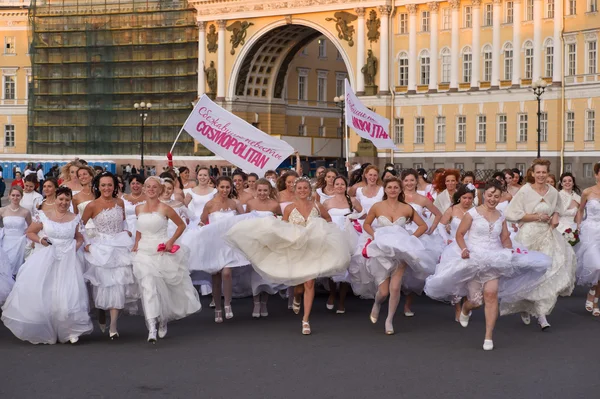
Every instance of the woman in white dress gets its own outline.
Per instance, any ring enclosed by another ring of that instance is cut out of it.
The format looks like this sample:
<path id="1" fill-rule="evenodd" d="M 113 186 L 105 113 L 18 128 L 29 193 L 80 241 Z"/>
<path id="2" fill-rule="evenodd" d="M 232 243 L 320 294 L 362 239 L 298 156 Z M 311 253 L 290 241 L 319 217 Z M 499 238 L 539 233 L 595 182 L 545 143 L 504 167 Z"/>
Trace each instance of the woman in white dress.
<path id="1" fill-rule="evenodd" d="M 351 249 L 354 250 L 358 240 L 359 232 L 362 232 L 362 228 L 356 219 L 350 220 L 349 216 L 357 216 L 362 213 L 362 207 L 356 198 L 351 198 L 348 194 L 348 183 L 344 176 L 336 176 L 333 182 L 334 195 L 323 204 L 331 217 L 332 221 L 340 230 L 346 234 Z M 336 314 L 345 314 L 345 300 L 347 293 L 350 288 L 350 280 L 347 272 L 329 279 L 329 296 L 326 307 L 330 310 L 334 309 L 337 292 L 339 292 L 339 299 Z M 339 284 L 339 291 L 337 285 L 337 284 Z"/>
<path id="2" fill-rule="evenodd" d="M 17 338 L 36 344 L 42 343 L 53 344 L 58 341 L 76 343 L 81 335 L 92 333 L 93 327 L 88 313 L 89 298 L 82 272 L 82 258 L 77 252 L 83 243 L 83 238 L 79 232 L 80 217 L 68 211 L 72 199 L 71 188 L 61 187 L 56 190 L 56 205 L 54 211 L 49 213 L 40 210 L 27 231 L 28 238 L 36 243 L 35 250 L 21 267 L 14 287 L 2 309 L 2 320 Z M 42 229 L 45 235 L 41 238 L 37 235 Z"/>
<path id="3" fill-rule="evenodd" d="M 82 165 L 77 172 L 77 178 L 82 187 L 81 191 L 73 196 L 73 213 L 80 215 L 83 215 L 85 209 L 96 197 L 92 188 L 92 182 L 95 175 L 93 169 L 86 165 Z M 88 218 L 86 221 L 85 228 L 87 237 L 92 238 L 94 234 L 94 224 L 92 218 Z"/>
<path id="4" fill-rule="evenodd" d="M 557 227 L 557 231 L 562 234 L 564 233 L 566 229 L 570 229 L 575 230 L 577 226 L 575 222 L 575 217 L 581 201 L 581 192 L 575 181 L 575 177 L 569 172 L 565 172 L 560 176 L 558 188 L 563 208 L 559 220 L 559 224 Z"/>
<path id="5" fill-rule="evenodd" d="M 210 186 L 210 182 L 209 171 L 207 167 L 200 167 L 197 173 L 198 184 L 193 188 L 184 190 L 185 196 L 185 204 L 193 213 L 195 217 L 192 223 L 194 225 L 198 225 L 205 206 L 215 195 L 218 191 L 216 189 Z"/>
<path id="6" fill-rule="evenodd" d="M 135 237 L 136 231 L 137 216 L 136 215 L 136 207 L 145 203 L 146 197 L 143 191 L 145 180 L 143 176 L 139 175 L 131 175 L 128 181 L 130 190 L 130 194 L 124 194 L 122 197 L 124 203 L 127 226 L 127 230 L 132 233 L 133 237 Z"/>
<path id="7" fill-rule="evenodd" d="M 65 186 L 71 189 L 74 195 L 75 195 L 82 190 L 82 187 L 78 180 L 77 176 L 77 172 L 82 165 L 79 161 L 75 160 L 66 164 L 61 168 L 60 183 L 61 186 Z"/>
<path id="8" fill-rule="evenodd" d="M 428 175 L 425 169 L 419 168 L 417 171 L 419 177 L 417 187 L 417 193 L 427 198 L 433 202 L 435 199 L 436 194 L 432 184 L 427 181 Z"/>
<path id="9" fill-rule="evenodd" d="M 592 312 L 593 316 L 600 316 L 599 300 L 600 296 L 599 282 L 600 280 L 600 162 L 594 165 L 594 171 L 596 182 L 594 186 L 588 188 L 583 191 L 578 211 L 575 220 L 580 231 L 580 243 L 575 246 L 578 264 L 577 271 L 577 284 L 592 287 L 588 293 L 585 307 L 588 312 Z M 565 184 L 561 178 L 561 183 Z"/>
<path id="10" fill-rule="evenodd" d="M 193 286 L 188 272 L 188 250 L 185 246 L 179 247 L 174 245 L 185 229 L 185 224 L 171 207 L 160 202 L 159 197 L 163 189 L 162 183 L 158 177 L 154 176 L 147 178 L 144 184 L 146 203 L 135 208 L 138 219 L 135 243 L 133 249 L 133 272 L 138 284 L 141 296 L 144 314 L 149 332 L 147 342 L 156 343 L 158 322 L 158 338 L 164 338 L 167 333 L 167 322 L 183 318 L 200 310 L 201 306 L 197 292 Z M 177 230 L 173 236 L 169 237 L 167 233 L 168 220 L 172 220 L 177 226 Z"/>
<path id="11" fill-rule="evenodd" d="M 314 287 L 315 279 L 321 277 L 329 277 L 343 273 L 348 267 L 351 250 L 344 236 L 336 226 L 327 223 L 331 219 L 325 208 L 319 203 L 310 198 L 312 189 L 310 181 L 306 178 L 297 178 L 294 190 L 297 199 L 285 209 L 282 222 L 276 218 L 265 218 L 245 220 L 238 223 L 230 229 L 227 235 L 228 240 L 240 248 L 251 262 L 256 271 L 267 281 L 274 283 L 295 286 L 293 306 L 294 313 L 299 314 L 301 306 L 300 299 L 304 293 L 304 314 L 302 322 L 302 334 L 307 335 L 311 334 L 309 319 L 314 298 Z"/>
<path id="12" fill-rule="evenodd" d="M 38 183 L 36 176 L 30 173 L 24 180 L 23 198 L 21 200 L 20 205 L 29 211 L 32 216 L 36 208 L 40 205 L 43 200 L 43 196 L 35 190 Z"/>
<path id="13" fill-rule="evenodd" d="M 364 171 L 363 178 L 365 182 L 364 186 L 356 188 L 356 198 L 362 206 L 364 214 L 368 214 L 369 211 L 374 204 L 381 201 L 384 195 L 384 191 L 381 180 L 379 178 L 379 169 L 373 165 L 368 165 Z"/>
<path id="14" fill-rule="evenodd" d="M 411 267 L 414 271 L 416 277 L 425 279 L 429 273 L 424 274 L 417 272 L 425 270 L 418 257 L 425 254 L 426 250 L 418 238 L 427 231 L 427 225 L 420 216 L 412 207 L 404 202 L 401 179 L 395 177 L 385 181 L 383 189 L 385 193 L 381 201 L 373 205 L 367 215 L 363 228 L 368 238 L 360 254 L 355 254 L 349 271 L 353 287 L 356 293 L 362 296 L 367 296 L 365 290 L 357 287 L 364 286 L 377 286 L 374 304 L 369 318 L 374 325 L 378 321 L 381 305 L 389 295 L 388 315 L 385 322 L 385 332 L 389 335 L 394 334 L 393 319 L 400 301 L 402 280 L 406 268 Z M 418 227 L 412 235 L 406 230 L 406 225 L 414 221 Z M 377 220 L 377 228 L 372 227 Z"/>
<path id="15" fill-rule="evenodd" d="M 252 199 L 257 197 L 257 189 L 256 185 L 259 178 L 257 174 L 255 173 L 249 173 L 247 179 L 247 188 L 244 190 L 248 193 L 252 195 Z"/>
<path id="16" fill-rule="evenodd" d="M 193 215 L 185 205 L 185 204 L 173 198 L 175 184 L 173 180 L 169 178 L 163 178 L 162 181 L 164 190 L 160 197 L 161 202 L 173 208 L 178 215 L 186 224 L 186 227 L 189 224 L 191 219 L 193 219 Z M 169 236 L 173 235 L 177 229 L 176 225 L 173 221 L 169 220 L 169 224 L 167 232 Z"/>
<path id="17" fill-rule="evenodd" d="M 2 249 L 7 258 L 6 260 L 10 267 L 12 276 L 16 276 L 20 267 L 23 264 L 27 242 L 26 231 L 32 221 L 32 216 L 28 210 L 19 205 L 22 198 L 23 191 L 20 186 L 14 186 L 10 188 L 8 195 L 10 202 L 7 206 L 0 208 L 0 218 L 2 221 L 4 233 L 4 238 L 2 242 Z"/>
<path id="18" fill-rule="evenodd" d="M 335 193 L 335 190 L 333 185 L 334 179 L 338 176 L 338 172 L 334 169 L 326 169 L 324 175 L 317 180 L 316 189 L 316 195 L 315 193 L 316 200 L 323 204 L 329 199 L 333 197 Z"/>
<path id="19" fill-rule="evenodd" d="M 523 179 L 521 175 L 521 172 L 517 169 L 512 169 L 511 171 L 512 175 L 512 179 L 508 179 L 507 173 L 505 173 L 505 179 L 507 186 L 507 191 L 514 197 L 521 187 L 521 183 Z"/>
<path id="20" fill-rule="evenodd" d="M 437 176 L 436 184 L 437 195 L 435 199 L 434 204 L 440 211 L 443 214 L 451 205 L 453 196 L 457 189 L 457 187 L 460 177 L 460 172 L 455 169 L 447 169 L 442 173 Z"/>
<path id="21" fill-rule="evenodd" d="M 245 208 L 248 201 L 254 198 L 251 194 L 245 191 L 245 186 L 248 178 L 246 174 L 240 170 L 236 170 L 232 175 L 231 179 L 235 188 L 235 193 L 237 201 Z"/>
<path id="22" fill-rule="evenodd" d="M 572 248 L 555 228 L 558 224 L 560 212 L 564 209 L 558 191 L 546 183 L 550 162 L 546 160 L 535 159 L 532 167 L 534 182 L 525 184 L 513 198 L 505 212 L 506 219 L 518 223 L 520 227 L 515 239 L 530 250 L 542 252 L 552 258 L 552 265 L 544 275 L 537 281 L 511 296 L 503 299 L 500 306 L 501 314 L 521 313 L 522 320 L 526 324 L 530 324 L 530 315 L 537 316 L 540 327 L 544 330 L 551 326 L 545 317 L 550 314 L 556 303 L 558 296 L 568 296 L 572 293 L 575 282 L 576 258 Z"/>
<path id="23" fill-rule="evenodd" d="M 183 166 L 178 168 L 179 173 L 179 177 L 181 178 L 183 184 L 182 189 L 184 192 L 188 189 L 192 189 L 196 187 L 196 183 L 194 180 L 190 180 L 190 171 L 188 167 Z"/>
<path id="24" fill-rule="evenodd" d="M 88 268 L 83 277 L 93 286 L 93 300 L 96 308 L 110 312 L 109 338 L 113 340 L 119 337 L 117 322 L 120 310 L 126 310 L 130 313 L 136 313 L 139 296 L 136 282 L 133 275 L 131 261 L 131 251 L 134 242 L 130 232 L 124 230 L 125 216 L 123 200 L 117 197 L 118 193 L 116 177 L 109 172 L 103 172 L 94 179 L 93 188 L 96 198 L 86 206 L 82 216 L 82 223 L 86 224 L 89 220 L 93 220 L 95 228 L 95 235 L 86 240 L 84 248 Z"/>
<path id="25" fill-rule="evenodd" d="M 0 307 L 4 304 L 14 285 L 14 281 L 12 272 L 12 268 L 8 261 L 8 257 L 7 256 L 2 249 L 3 229 L 0 228 Z"/>
<path id="26" fill-rule="evenodd" d="M 286 207 L 295 201 L 294 182 L 300 176 L 294 171 L 288 171 L 281 176 L 277 181 L 278 198 L 280 205 L 282 215 L 284 212 Z"/>
<path id="27" fill-rule="evenodd" d="M 530 255 L 513 254 L 512 244 L 504 217 L 496 208 L 502 193 L 501 185 L 497 180 L 492 180 L 485 185 L 483 196 L 483 204 L 465 213 L 457 230 L 455 243 L 451 244 L 444 252 L 434 275 L 427 279 L 425 290 L 431 298 L 448 302 L 455 302 L 457 298 L 467 297 L 459 316 L 460 325 L 467 327 L 472 310 L 485 304 L 486 329 L 483 350 L 493 350 L 493 332 L 498 315 L 498 303 L 499 283 L 512 278 L 525 275 L 530 271 L 531 278 L 519 280 L 516 284 L 525 285 L 525 281 L 534 282 L 550 263 L 550 259 L 540 254 Z"/>

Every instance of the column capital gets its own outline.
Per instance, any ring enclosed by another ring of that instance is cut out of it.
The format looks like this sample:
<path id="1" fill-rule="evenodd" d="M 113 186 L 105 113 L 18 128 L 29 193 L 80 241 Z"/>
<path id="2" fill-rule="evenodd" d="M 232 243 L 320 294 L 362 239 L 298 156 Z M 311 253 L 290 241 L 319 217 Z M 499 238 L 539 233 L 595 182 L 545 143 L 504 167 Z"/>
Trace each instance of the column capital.
<path id="1" fill-rule="evenodd" d="M 381 15 L 384 16 L 389 16 L 391 12 L 391 6 L 379 6 L 378 9 Z"/>
<path id="2" fill-rule="evenodd" d="M 437 13 L 439 9 L 439 3 L 437 2 L 431 2 L 427 4 L 430 12 L 433 13 Z"/>
<path id="3" fill-rule="evenodd" d="M 415 4 L 410 4 L 406 5 L 408 12 L 412 15 L 416 15 L 417 11 L 417 5 Z"/>
<path id="4" fill-rule="evenodd" d="M 460 7 L 460 0 L 449 0 L 449 3 L 452 9 L 457 9 L 457 11 Z"/>
<path id="5" fill-rule="evenodd" d="M 481 0 L 472 0 L 472 5 L 475 9 L 476 8 L 480 7 L 481 3 Z"/>
<path id="6" fill-rule="evenodd" d="M 492 1 L 494 5 L 502 5 L 502 0 L 494 0 Z"/>
<path id="7" fill-rule="evenodd" d="M 206 22 L 204 21 L 197 21 L 196 24 L 197 25 L 200 32 L 205 32 L 206 26 Z"/>
<path id="8" fill-rule="evenodd" d="M 219 30 L 224 30 L 226 27 L 227 21 L 225 20 L 217 20 L 216 23 Z"/>
<path id="9" fill-rule="evenodd" d="M 359 17 L 364 17 L 365 15 L 365 8 L 363 7 L 358 7 L 354 10 L 358 16 Z"/>

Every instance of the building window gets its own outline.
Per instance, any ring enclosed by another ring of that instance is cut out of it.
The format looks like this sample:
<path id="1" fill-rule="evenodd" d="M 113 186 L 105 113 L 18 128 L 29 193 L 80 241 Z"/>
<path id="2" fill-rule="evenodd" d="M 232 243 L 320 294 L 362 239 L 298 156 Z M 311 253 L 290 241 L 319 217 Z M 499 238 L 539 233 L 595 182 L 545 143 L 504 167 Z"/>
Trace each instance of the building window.
<path id="1" fill-rule="evenodd" d="M 425 50 L 421 52 L 420 61 L 420 69 L 421 81 L 421 85 L 428 85 L 430 80 L 430 60 L 429 53 Z"/>
<path id="2" fill-rule="evenodd" d="M 546 7 L 546 18 L 550 18 L 548 19 L 554 18 L 554 10 L 555 6 L 554 4 L 554 0 L 547 0 Z"/>
<path id="3" fill-rule="evenodd" d="M 445 143 L 446 139 L 446 117 L 442 116 L 438 116 L 436 119 L 436 143 Z"/>
<path id="4" fill-rule="evenodd" d="M 598 7 L 597 0 L 589 0 L 589 12 L 596 12 L 598 11 Z"/>
<path id="5" fill-rule="evenodd" d="M 504 52 L 504 80 L 510 80 L 512 79 L 513 57 L 513 49 L 512 45 L 509 43 L 505 45 Z"/>
<path id="6" fill-rule="evenodd" d="M 471 48 L 467 46 L 463 51 L 463 83 L 467 83 L 471 81 L 472 61 L 472 55 Z"/>
<path id="7" fill-rule="evenodd" d="M 572 164 L 570 163 L 565 163 L 564 166 L 564 172 L 567 172 L 572 173 Z"/>
<path id="8" fill-rule="evenodd" d="M 484 15 L 484 26 L 492 26 L 493 24 L 493 4 L 491 3 L 487 3 L 485 4 Z"/>
<path id="9" fill-rule="evenodd" d="M 533 20 L 534 8 L 534 0 L 526 0 L 526 19 L 527 21 L 531 21 Z"/>
<path id="10" fill-rule="evenodd" d="M 448 83 L 450 82 L 451 74 L 451 55 L 450 51 L 447 47 L 443 49 L 442 49 L 441 53 L 442 65 L 442 82 L 444 83 Z"/>
<path id="11" fill-rule="evenodd" d="M 415 120 L 415 144 L 423 144 L 424 142 L 425 122 L 425 118 L 423 117 L 416 117 Z"/>
<path id="12" fill-rule="evenodd" d="M 324 137 L 326 136 L 325 127 L 326 126 L 319 126 L 319 137 Z"/>
<path id="13" fill-rule="evenodd" d="M 497 132 L 497 142 L 500 143 L 506 143 L 507 137 L 507 115 L 503 114 L 501 114 L 497 116 L 497 123 L 498 127 Z"/>
<path id="14" fill-rule="evenodd" d="M 336 75 L 336 96 L 341 97 L 345 95 L 345 80 L 348 74 L 344 73 L 337 72 Z"/>
<path id="15" fill-rule="evenodd" d="M 576 75 L 576 56 L 577 58 L 576 49 L 576 45 L 577 44 L 573 43 L 567 45 L 567 75 L 570 76 Z"/>
<path id="16" fill-rule="evenodd" d="M 525 43 L 525 79 L 532 79 L 533 67 L 533 45 L 530 40 Z"/>
<path id="17" fill-rule="evenodd" d="M 595 139 L 595 111 L 593 110 L 587 110 L 586 113 L 586 125 L 585 130 L 586 128 L 585 140 L 588 141 L 594 141 Z"/>
<path id="18" fill-rule="evenodd" d="M 429 23 L 430 14 L 429 11 L 423 11 L 422 14 L 422 20 L 421 31 L 424 32 L 429 32 L 430 28 Z"/>
<path id="19" fill-rule="evenodd" d="M 400 34 L 404 34 L 408 33 L 408 14 L 406 13 L 403 13 L 399 14 L 399 32 Z"/>
<path id="20" fill-rule="evenodd" d="M 442 22 L 443 30 L 450 30 L 451 28 L 451 9 L 449 8 L 446 8 L 442 9 Z"/>
<path id="21" fill-rule="evenodd" d="M 458 116 L 457 119 L 457 127 L 456 131 L 457 133 L 456 142 L 459 143 L 465 143 L 466 141 L 466 116 Z"/>
<path id="22" fill-rule="evenodd" d="M 597 41 L 591 41 L 587 42 L 587 44 L 588 49 L 587 54 L 587 60 L 588 64 L 587 73 L 590 74 L 596 74 L 597 72 Z"/>
<path id="23" fill-rule="evenodd" d="M 395 118 L 394 127 L 394 143 L 397 144 L 401 144 L 403 143 L 404 135 L 404 119 L 402 118 Z"/>
<path id="24" fill-rule="evenodd" d="M 583 166 L 583 172 L 584 178 L 592 178 L 593 176 L 593 168 L 591 163 L 584 163 Z"/>
<path id="25" fill-rule="evenodd" d="M 518 119 L 519 123 L 518 128 L 518 141 L 521 142 L 527 142 L 528 132 L 528 115 L 526 114 L 518 114 L 519 118 Z"/>
<path id="26" fill-rule="evenodd" d="M 6 124 L 8 125 L 4 125 L 4 146 L 7 147 L 15 147 L 15 126 L 11 124 Z"/>
<path id="27" fill-rule="evenodd" d="M 5 45 L 4 54 L 16 54 L 15 36 L 5 36 Z"/>
<path id="28" fill-rule="evenodd" d="M 492 50 L 491 46 L 487 45 L 484 47 L 483 54 L 484 61 L 483 76 L 483 81 L 487 82 L 491 82 L 492 70 Z"/>
<path id="29" fill-rule="evenodd" d="M 303 56 L 307 56 L 308 54 L 308 48 L 306 47 L 304 47 L 301 52 L 302 57 Z"/>
<path id="30" fill-rule="evenodd" d="M 399 61 L 398 59 L 399 65 L 399 86 L 407 86 L 408 84 L 408 70 L 409 66 L 408 61 L 408 55 L 404 52 L 402 52 L 399 57 Z"/>
<path id="31" fill-rule="evenodd" d="M 464 23 L 464 28 L 472 28 L 472 7 L 470 6 L 465 6 L 464 9 L 464 13 L 463 17 Z"/>
<path id="32" fill-rule="evenodd" d="M 306 101 L 308 96 L 308 69 L 305 69 L 301 68 L 303 69 L 298 69 L 298 100 L 301 101 Z"/>
<path id="33" fill-rule="evenodd" d="M 542 112 L 541 114 L 540 112 L 540 142 L 547 142 L 548 130 L 548 115 L 546 112 Z"/>
<path id="34" fill-rule="evenodd" d="M 572 111 L 568 111 L 566 115 L 566 126 L 565 137 L 565 141 L 570 142 L 574 141 L 575 125 L 575 113 Z"/>
<path id="35" fill-rule="evenodd" d="M 568 14 L 566 15 L 576 15 L 576 0 L 568 0 Z"/>
<path id="36" fill-rule="evenodd" d="M 318 57 L 321 58 L 325 58 L 327 57 L 326 50 L 326 40 L 323 38 L 322 38 L 318 40 Z"/>
<path id="37" fill-rule="evenodd" d="M 336 60 L 339 61 L 343 61 L 342 55 L 341 54 L 339 50 L 336 50 Z"/>
<path id="38" fill-rule="evenodd" d="M 326 102 L 327 100 L 327 72 L 323 71 L 318 71 L 317 86 L 317 101 L 320 102 Z"/>
<path id="39" fill-rule="evenodd" d="M 5 75 L 4 78 L 4 96 L 3 98 L 7 100 L 13 100 L 15 99 L 16 91 L 15 87 L 16 85 L 16 76 L 12 75 Z"/>
<path id="40" fill-rule="evenodd" d="M 545 76 L 548 77 L 552 77 L 553 75 L 553 64 L 554 52 L 553 43 L 550 43 L 546 45 L 545 67 Z"/>
<path id="41" fill-rule="evenodd" d="M 479 115 L 477 121 L 477 142 L 480 143 L 485 143 L 486 141 L 487 125 L 486 127 L 487 121 L 486 115 Z"/>
<path id="42" fill-rule="evenodd" d="M 301 136 L 306 136 L 306 125 L 304 124 L 300 124 L 298 127 L 298 135 Z"/>
<path id="43" fill-rule="evenodd" d="M 513 13 L 513 2 L 511 1 L 505 3 L 506 5 L 505 7 L 506 23 L 513 23 L 513 18 L 514 20 Z"/>

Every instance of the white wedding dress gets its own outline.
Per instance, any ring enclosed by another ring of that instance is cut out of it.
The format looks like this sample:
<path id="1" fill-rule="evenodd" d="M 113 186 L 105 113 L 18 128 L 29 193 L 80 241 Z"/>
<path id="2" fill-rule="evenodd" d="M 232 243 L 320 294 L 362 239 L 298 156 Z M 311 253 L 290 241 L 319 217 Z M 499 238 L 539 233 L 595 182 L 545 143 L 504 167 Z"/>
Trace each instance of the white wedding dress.
<path id="1" fill-rule="evenodd" d="M 585 208 L 586 214 L 585 220 L 581 223 L 580 242 L 575 247 L 578 265 L 577 270 L 577 284 L 590 286 L 597 284 L 600 279 L 600 199 L 589 199 L 586 204 Z"/>
<path id="2" fill-rule="evenodd" d="M 121 199 L 123 200 L 125 208 L 125 214 L 127 226 L 127 230 L 132 233 L 132 237 L 136 238 L 136 225 L 137 223 L 136 206 L 145 204 L 145 201 L 140 202 L 134 204 L 125 199 L 124 195 Z"/>
<path id="3" fill-rule="evenodd" d="M 63 343 L 82 335 L 92 333 L 93 327 L 89 315 L 89 297 L 82 273 L 83 256 L 76 249 L 75 232 L 81 222 L 78 216 L 72 221 L 61 223 L 49 220 L 41 210 L 37 216 L 43 225 L 43 230 L 52 244 L 48 246 L 36 245 L 34 251 L 20 268 L 15 285 L 3 308 L 2 320 L 17 338 L 36 344 L 54 344 L 58 341 Z"/>
<path id="4" fill-rule="evenodd" d="M 27 239 L 25 232 L 28 227 L 25 217 L 20 216 L 4 216 L 2 219 L 4 226 L 4 238 L 2 242 L 2 248 L 12 271 L 12 275 L 16 275 L 24 261 L 25 251 L 27 243 Z"/>
<path id="5" fill-rule="evenodd" d="M 3 305 L 12 289 L 14 285 L 14 281 L 12 277 L 12 269 L 9 263 L 6 255 L 2 249 L 2 245 L 0 245 L 0 306 Z M 0 244 L 2 243 L 3 237 L 3 229 L 0 228 Z"/>

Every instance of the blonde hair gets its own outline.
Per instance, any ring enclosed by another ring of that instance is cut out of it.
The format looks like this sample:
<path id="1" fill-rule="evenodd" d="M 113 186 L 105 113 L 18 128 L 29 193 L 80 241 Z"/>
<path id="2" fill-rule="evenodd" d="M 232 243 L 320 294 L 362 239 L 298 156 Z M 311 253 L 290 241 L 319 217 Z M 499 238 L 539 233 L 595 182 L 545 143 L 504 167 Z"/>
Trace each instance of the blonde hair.
<path id="1" fill-rule="evenodd" d="M 260 185 L 264 185 L 269 187 L 269 198 L 275 200 L 277 200 L 277 192 L 276 188 L 272 186 L 271 182 L 265 178 L 259 178 L 255 184 L 257 188 Z"/>
<path id="2" fill-rule="evenodd" d="M 70 169 L 73 167 L 77 167 L 78 169 L 82 166 L 84 166 L 82 164 L 75 160 L 64 165 L 61 169 L 61 177 L 65 183 L 71 181 L 70 173 Z"/>

